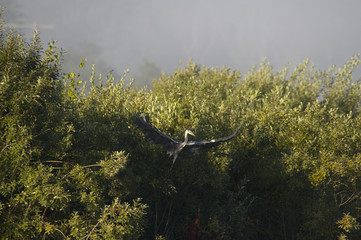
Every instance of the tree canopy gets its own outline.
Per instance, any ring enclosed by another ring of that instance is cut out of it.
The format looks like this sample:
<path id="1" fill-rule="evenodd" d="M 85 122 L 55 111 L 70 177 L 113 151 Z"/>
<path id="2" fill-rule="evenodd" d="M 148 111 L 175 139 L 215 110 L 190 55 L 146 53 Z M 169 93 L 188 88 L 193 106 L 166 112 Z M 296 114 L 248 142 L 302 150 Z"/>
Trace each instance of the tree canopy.
<path id="1" fill-rule="evenodd" d="M 227 67 L 211 68 L 191 62 L 171 74 L 162 73 L 150 90 L 135 88 L 125 82 L 125 76 L 119 80 L 108 74 L 104 76 L 97 74 L 94 66 L 89 81 L 84 81 L 78 73 L 61 74 L 62 52 L 57 50 L 55 42 L 44 48 L 36 32 L 32 42 L 27 42 L 13 31 L 1 30 L 0 38 L 0 236 L 4 239 L 316 239 L 360 239 L 361 179 L 361 83 L 353 78 L 353 72 L 360 62 L 359 54 L 353 57 L 342 67 L 318 70 L 307 60 L 292 70 L 287 67 L 278 71 L 274 70 L 270 63 L 264 62 L 244 75 Z M 171 160 L 161 147 L 148 142 L 133 120 L 133 115 L 142 112 L 147 113 L 152 124 L 174 138 L 182 139 L 185 129 L 191 128 L 197 139 L 219 138 L 231 134 L 237 126 L 242 125 L 235 139 L 216 148 L 204 150 L 200 155 L 181 154 L 170 173 Z"/>

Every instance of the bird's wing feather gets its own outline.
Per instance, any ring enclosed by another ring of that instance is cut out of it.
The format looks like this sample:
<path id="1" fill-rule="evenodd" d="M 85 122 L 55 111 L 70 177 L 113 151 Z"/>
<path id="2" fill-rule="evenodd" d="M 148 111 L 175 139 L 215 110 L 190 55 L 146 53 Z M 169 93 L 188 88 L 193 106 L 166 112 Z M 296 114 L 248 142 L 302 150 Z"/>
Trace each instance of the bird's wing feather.
<path id="1" fill-rule="evenodd" d="M 198 153 L 201 148 L 206 147 L 214 147 L 219 145 L 224 142 L 231 140 L 233 138 L 234 138 L 240 127 L 239 125 L 235 131 L 234 133 L 229 136 L 222 138 L 211 140 L 205 140 L 193 141 L 189 141 L 185 147 L 184 146 L 184 150 L 190 152 L 194 153 Z"/>
<path id="2" fill-rule="evenodd" d="M 135 115 L 134 118 L 136 123 L 141 130 L 149 141 L 156 144 L 160 144 L 164 146 L 168 153 L 171 153 L 172 151 L 180 141 L 175 140 L 170 137 L 162 132 L 158 129 L 147 122 L 144 115 Z"/>

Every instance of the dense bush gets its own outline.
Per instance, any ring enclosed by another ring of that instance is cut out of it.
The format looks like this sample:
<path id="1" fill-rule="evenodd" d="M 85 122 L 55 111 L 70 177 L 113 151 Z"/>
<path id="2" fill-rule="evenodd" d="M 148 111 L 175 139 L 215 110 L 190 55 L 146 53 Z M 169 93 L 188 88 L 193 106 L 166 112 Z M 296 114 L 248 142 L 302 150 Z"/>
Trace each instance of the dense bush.
<path id="1" fill-rule="evenodd" d="M 216 69 L 203 67 L 192 62 L 169 75 L 164 74 L 153 82 L 152 90 L 138 89 L 124 83 L 124 79 L 116 80 L 109 73 L 105 78 L 93 71 L 91 79 L 83 82 L 77 73 L 60 74 L 62 56 L 52 43 L 44 51 L 36 33 L 32 43 L 27 43 L 16 33 L 1 31 L 0 51 L 0 236 L 6 239 L 230 239 L 359 239 L 361 235 L 359 228 L 361 203 L 361 117 L 360 113 L 361 83 L 352 79 L 353 71 L 359 64 L 359 56 L 352 57 L 340 70 L 333 67 L 325 71 L 316 71 L 309 61 L 305 61 L 292 71 L 286 68 L 277 72 L 266 62 L 244 75 L 225 67 Z M 206 150 L 198 155 L 180 154 L 171 172 L 171 159 L 160 146 L 149 143 L 135 125 L 132 116 L 140 112 L 147 113 L 151 123 L 174 138 L 182 139 L 185 128 L 191 128 L 199 139 L 219 138 L 232 133 L 237 126 L 241 126 L 236 138 L 216 148 Z"/>
<path id="2" fill-rule="evenodd" d="M 0 144 L 1 148 L 0 157 L 0 236 L 5 239 L 62 239 L 66 238 L 83 239 L 134 239 L 142 236 L 145 224 L 146 205 L 142 204 L 139 199 L 132 199 L 130 204 L 120 199 L 121 196 L 113 196 L 111 192 L 118 179 L 114 176 L 126 165 L 127 155 L 114 146 L 117 139 L 111 139 L 113 146 L 100 139 L 105 135 L 96 136 L 96 131 L 91 132 L 95 126 L 100 134 L 102 124 L 108 124 L 107 131 L 120 127 L 111 125 L 112 119 L 100 119 L 96 114 L 98 110 L 89 107 L 92 102 L 91 95 L 85 100 L 76 100 L 73 79 L 64 78 L 65 84 L 59 74 L 61 53 L 56 53 L 51 43 L 48 50 L 43 51 L 37 34 L 31 44 L 25 43 L 20 36 L 11 32 L 1 36 L 0 51 L 0 73 L 1 77 L 0 88 Z M 112 135 L 122 138 L 117 130 Z"/>

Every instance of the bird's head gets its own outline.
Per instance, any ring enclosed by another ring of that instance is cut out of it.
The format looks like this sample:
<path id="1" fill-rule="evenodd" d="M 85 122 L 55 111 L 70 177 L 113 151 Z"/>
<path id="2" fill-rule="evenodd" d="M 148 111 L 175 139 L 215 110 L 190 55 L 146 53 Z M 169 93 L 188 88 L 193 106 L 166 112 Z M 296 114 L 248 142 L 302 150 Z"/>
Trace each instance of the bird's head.
<path id="1" fill-rule="evenodd" d="M 186 129 L 185 134 L 186 135 L 188 134 L 194 136 L 196 135 L 189 129 Z"/>

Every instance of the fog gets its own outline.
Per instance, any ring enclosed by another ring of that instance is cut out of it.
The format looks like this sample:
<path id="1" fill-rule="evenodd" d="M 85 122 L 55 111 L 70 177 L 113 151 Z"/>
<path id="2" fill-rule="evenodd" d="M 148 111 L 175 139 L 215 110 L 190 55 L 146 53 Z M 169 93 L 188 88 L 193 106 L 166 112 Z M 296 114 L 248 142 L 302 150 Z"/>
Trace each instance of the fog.
<path id="1" fill-rule="evenodd" d="M 65 60 L 73 64 L 75 58 L 88 58 L 88 64 L 95 63 L 101 70 L 112 69 L 119 74 L 130 68 L 130 75 L 137 76 L 143 63 L 151 63 L 154 69 L 160 68 L 169 74 L 176 69 L 180 63 L 184 65 L 191 58 L 197 63 L 211 67 L 230 66 L 232 70 L 239 70 L 244 74 L 254 66 L 259 65 L 265 57 L 277 71 L 288 64 L 295 66 L 308 58 L 320 69 L 326 69 L 335 64 L 340 67 L 352 56 L 361 52 L 361 33 L 360 29 L 361 19 L 361 1 L 357 0 L 237 0 L 184 0 L 180 1 L 166 0 L 39 0 L 1 0 L 0 4 L 6 7 L 5 14 L 6 21 L 16 27 L 26 36 L 30 37 L 33 31 L 32 27 L 34 23 L 40 31 L 41 40 L 45 43 L 58 39 L 58 46 L 68 51 Z"/>

